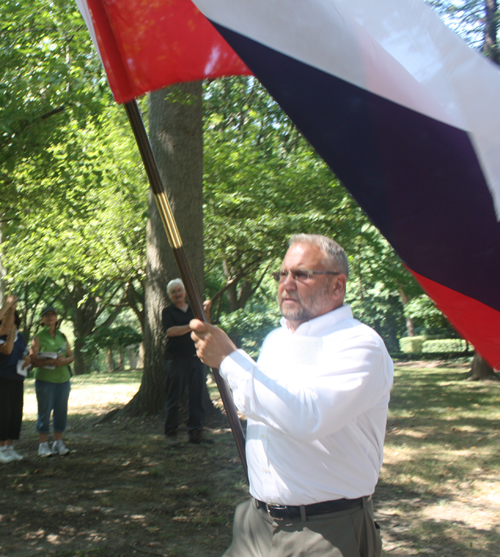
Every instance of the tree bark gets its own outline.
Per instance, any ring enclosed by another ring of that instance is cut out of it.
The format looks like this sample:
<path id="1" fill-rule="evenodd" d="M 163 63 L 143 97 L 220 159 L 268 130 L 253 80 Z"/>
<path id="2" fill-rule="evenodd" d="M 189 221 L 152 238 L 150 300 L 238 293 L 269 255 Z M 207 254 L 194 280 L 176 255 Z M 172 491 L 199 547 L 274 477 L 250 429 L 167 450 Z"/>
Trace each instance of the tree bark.
<path id="1" fill-rule="evenodd" d="M 500 57 L 497 45 L 498 13 L 498 4 L 497 0 L 485 0 L 485 25 L 484 38 L 483 51 L 485 55 L 497 64 L 500 64 Z"/>
<path id="2" fill-rule="evenodd" d="M 237 282 L 233 283 L 227 288 L 226 292 L 228 303 L 229 309 L 229 313 L 233 313 L 239 309 L 237 291 Z"/>
<path id="3" fill-rule="evenodd" d="M 75 338 L 73 350 L 74 354 L 74 375 L 82 375 L 85 371 L 85 364 L 82 350 L 85 343 L 85 338 L 87 335 L 87 331 L 85 315 L 85 311 L 83 305 L 79 303 L 83 296 L 83 290 L 80 285 L 75 285 L 74 289 L 71 295 L 72 303 L 74 310 L 74 319 L 73 323 L 74 335 Z"/>
<path id="4" fill-rule="evenodd" d="M 0 307 L 4 306 L 3 305 L 6 292 L 5 291 L 5 282 L 4 278 L 6 274 L 6 270 L 3 265 L 3 255 L 2 246 L 4 234 L 4 229 L 5 225 L 4 221 L 0 219 Z"/>
<path id="5" fill-rule="evenodd" d="M 141 342 L 139 349 L 138 358 L 136 362 L 136 369 L 144 369 L 145 354 L 144 343 L 145 342 Z"/>
<path id="6" fill-rule="evenodd" d="M 68 299 L 73 307 L 74 317 L 73 324 L 75 340 L 74 351 L 74 375 L 80 375 L 89 371 L 91 363 L 89 358 L 84 356 L 83 348 L 85 344 L 85 339 L 93 333 L 96 329 L 96 322 L 104 310 L 105 306 L 100 298 L 94 294 L 89 294 L 82 283 L 76 283 L 73 288 L 68 294 Z M 106 320 L 98 326 L 109 327 L 114 321 L 120 312 L 122 307 L 116 307 L 111 311 Z M 113 293 L 111 293 L 111 298 L 113 297 Z"/>
<path id="7" fill-rule="evenodd" d="M 414 325 L 412 320 L 410 317 L 406 316 L 406 321 L 407 337 L 411 337 L 415 336 L 414 331 Z M 403 307 L 404 308 L 408 303 L 410 301 L 408 297 L 402 287 L 400 285 L 399 289 L 400 297 Z"/>
<path id="8" fill-rule="evenodd" d="M 500 381 L 500 377 L 498 375 L 480 355 L 475 351 L 470 372 L 470 376 L 467 378 L 471 381 Z"/>
<path id="9" fill-rule="evenodd" d="M 129 370 L 132 371 L 138 368 L 137 364 L 139 359 L 139 354 L 138 350 L 136 346 L 129 346 L 131 347 L 127 347 L 126 353 L 129 364 Z"/>
<path id="10" fill-rule="evenodd" d="M 111 373 L 111 372 L 115 371 L 115 366 L 113 356 L 113 352 L 111 348 L 106 349 L 106 364 L 107 372 Z"/>
<path id="11" fill-rule="evenodd" d="M 117 371 L 124 371 L 125 367 L 125 348 L 121 346 L 120 345 L 117 349 L 117 368 L 116 366 Z"/>
<path id="12" fill-rule="evenodd" d="M 150 139 L 161 177 L 175 216 L 186 254 L 201 294 L 204 290 L 203 265 L 203 171 L 202 85 L 200 81 L 176 85 L 150 94 L 149 103 L 149 117 Z M 166 284 L 179 275 L 152 193 L 149 197 L 150 218 L 147 230 L 147 259 L 145 297 L 144 347 L 144 370 L 140 389 L 127 406 L 126 413 L 135 415 L 158 413 L 164 406 L 164 354 L 165 338 L 161 322 L 161 311 L 167 305 Z"/>

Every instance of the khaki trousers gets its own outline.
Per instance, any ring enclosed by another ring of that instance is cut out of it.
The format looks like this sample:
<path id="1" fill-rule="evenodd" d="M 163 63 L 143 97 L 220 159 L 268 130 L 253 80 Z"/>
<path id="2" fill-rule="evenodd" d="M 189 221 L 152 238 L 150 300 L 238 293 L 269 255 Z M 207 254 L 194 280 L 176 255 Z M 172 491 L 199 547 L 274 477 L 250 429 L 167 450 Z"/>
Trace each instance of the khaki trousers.
<path id="1" fill-rule="evenodd" d="M 233 530 L 233 541 L 223 557 L 380 557 L 382 545 L 379 530 L 374 521 L 371 497 L 365 497 L 361 508 L 310 517 L 305 521 L 299 519 L 272 519 L 264 509 L 258 509 L 253 498 L 242 503 L 236 509 Z"/>

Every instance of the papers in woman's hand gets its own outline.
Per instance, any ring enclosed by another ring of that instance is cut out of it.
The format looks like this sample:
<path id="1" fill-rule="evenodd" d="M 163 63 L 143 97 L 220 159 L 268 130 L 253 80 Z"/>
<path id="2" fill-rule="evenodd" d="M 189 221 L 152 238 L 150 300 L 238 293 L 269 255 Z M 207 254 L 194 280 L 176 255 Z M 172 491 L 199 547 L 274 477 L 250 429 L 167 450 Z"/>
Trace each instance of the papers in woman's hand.
<path id="1" fill-rule="evenodd" d="M 40 352 L 37 354 L 37 358 L 42 359 L 56 359 L 59 353 L 55 352 Z M 44 369 L 48 369 L 52 370 L 55 369 L 55 366 L 50 366 L 46 365 L 41 367 Z"/>
<path id="2" fill-rule="evenodd" d="M 31 365 L 29 362 L 25 367 L 24 362 L 24 358 L 20 360 L 19 360 L 17 364 L 17 370 L 16 368 L 17 374 L 18 374 L 24 377 L 27 377 L 27 373 Z"/>

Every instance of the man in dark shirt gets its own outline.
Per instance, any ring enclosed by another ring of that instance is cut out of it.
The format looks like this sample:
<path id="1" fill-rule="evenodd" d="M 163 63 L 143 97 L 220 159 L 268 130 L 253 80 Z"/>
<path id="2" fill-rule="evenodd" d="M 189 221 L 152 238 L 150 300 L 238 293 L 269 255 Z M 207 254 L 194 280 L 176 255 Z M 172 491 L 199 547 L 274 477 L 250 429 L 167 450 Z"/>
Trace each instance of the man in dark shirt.
<path id="1" fill-rule="evenodd" d="M 191 330 L 189 324 L 194 317 L 193 313 L 186 300 L 186 292 L 181 279 L 174 279 L 167 284 L 167 293 L 172 303 L 162 311 L 162 319 L 163 329 L 167 335 L 167 343 L 165 355 L 166 391 L 166 410 L 165 433 L 168 443 L 171 448 L 180 446 L 176 435 L 179 425 L 179 404 L 186 387 L 188 392 L 188 419 L 187 426 L 190 443 L 199 444 L 202 440 L 202 430 L 205 414 L 202 401 L 205 377 L 204 366 L 197 356 L 194 343 L 190 336 Z"/>

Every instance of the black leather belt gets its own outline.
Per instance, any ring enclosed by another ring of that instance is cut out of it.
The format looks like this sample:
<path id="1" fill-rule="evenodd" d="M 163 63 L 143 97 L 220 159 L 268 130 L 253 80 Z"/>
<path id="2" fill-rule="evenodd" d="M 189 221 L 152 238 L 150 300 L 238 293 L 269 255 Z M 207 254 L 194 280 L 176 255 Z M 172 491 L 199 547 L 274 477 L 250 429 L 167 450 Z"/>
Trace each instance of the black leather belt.
<path id="1" fill-rule="evenodd" d="M 362 502 L 363 498 L 355 499 L 342 499 L 317 503 L 303 506 L 306 517 L 331 513 L 350 509 L 362 507 Z M 273 504 L 267 504 L 256 499 L 257 508 L 265 510 L 272 518 L 281 519 L 290 519 L 301 518 L 301 506 L 289 506 Z"/>

